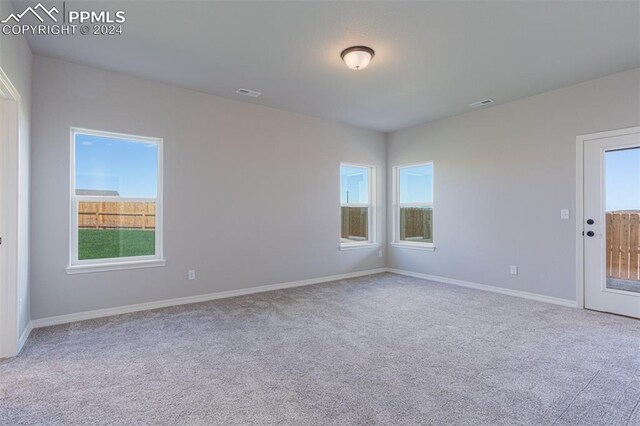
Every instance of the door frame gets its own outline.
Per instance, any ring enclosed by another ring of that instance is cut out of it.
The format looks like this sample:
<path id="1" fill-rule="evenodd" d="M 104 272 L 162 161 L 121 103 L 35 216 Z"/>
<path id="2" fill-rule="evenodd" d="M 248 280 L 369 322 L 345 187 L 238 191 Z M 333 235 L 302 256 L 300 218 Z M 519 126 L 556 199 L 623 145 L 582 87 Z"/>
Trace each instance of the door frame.
<path id="1" fill-rule="evenodd" d="M 21 102 L 21 96 L 4 71 L 0 68 L 0 106 L 2 110 L 0 128 L 0 234 L 3 239 L 0 249 L 0 358 L 5 358 L 17 355 L 19 348 L 19 285 L 19 195 L 19 166 L 18 162 L 20 138 L 19 121 Z"/>
<path id="2" fill-rule="evenodd" d="M 575 217 L 576 223 L 576 307 L 580 309 L 585 309 L 585 299 L 584 254 L 584 237 L 583 235 L 585 218 L 584 217 L 584 147 L 586 142 L 594 140 L 626 135 L 640 133 L 640 126 L 607 131 L 581 135 L 576 136 L 576 213 Z"/>

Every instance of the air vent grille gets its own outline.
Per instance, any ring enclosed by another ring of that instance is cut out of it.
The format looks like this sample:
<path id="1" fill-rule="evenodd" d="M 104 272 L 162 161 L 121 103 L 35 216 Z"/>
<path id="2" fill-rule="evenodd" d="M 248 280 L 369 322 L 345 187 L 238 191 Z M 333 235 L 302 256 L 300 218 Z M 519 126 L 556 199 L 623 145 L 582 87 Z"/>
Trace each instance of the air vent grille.
<path id="1" fill-rule="evenodd" d="M 490 99 L 487 99 L 479 101 L 469 104 L 470 107 L 475 108 L 476 108 L 492 104 L 494 103 L 494 100 Z"/>
<path id="2" fill-rule="evenodd" d="M 236 93 L 242 95 L 256 98 L 261 95 L 261 93 L 253 90 L 242 88 L 240 88 L 236 90 Z"/>

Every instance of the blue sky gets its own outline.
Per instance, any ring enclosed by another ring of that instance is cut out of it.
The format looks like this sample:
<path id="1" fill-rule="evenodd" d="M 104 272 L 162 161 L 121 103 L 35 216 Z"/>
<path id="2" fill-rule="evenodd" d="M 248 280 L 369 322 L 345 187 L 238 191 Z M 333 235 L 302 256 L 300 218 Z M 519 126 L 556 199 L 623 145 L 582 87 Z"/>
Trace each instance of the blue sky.
<path id="1" fill-rule="evenodd" d="M 433 179 L 433 166 L 431 164 L 419 166 L 401 168 L 399 173 L 400 199 L 400 203 L 424 203 L 433 201 L 432 183 Z M 369 190 L 368 186 L 369 180 L 369 169 L 367 168 L 343 165 L 341 168 L 341 188 L 340 199 L 342 204 L 347 203 L 347 195 L 349 203 L 368 203 Z"/>
<path id="2" fill-rule="evenodd" d="M 342 204 L 348 203 L 360 203 L 367 204 L 369 195 L 369 168 L 342 165 L 341 168 L 341 184 L 340 199 Z"/>
<path id="3" fill-rule="evenodd" d="M 154 198 L 157 194 L 157 169 L 158 149 L 156 144 L 127 141 L 128 140 L 81 134 L 76 134 L 75 146 L 76 172 L 76 189 L 115 190 L 119 192 L 120 196 L 127 197 Z"/>
<path id="4" fill-rule="evenodd" d="M 433 202 L 433 190 L 432 186 L 433 176 L 433 164 L 418 166 L 400 168 L 399 175 L 400 203 L 420 203 Z"/>
<path id="5" fill-rule="evenodd" d="M 605 156 L 606 202 L 606 211 L 627 210 L 640 210 L 640 148 L 633 148 L 624 150 L 608 151 Z"/>

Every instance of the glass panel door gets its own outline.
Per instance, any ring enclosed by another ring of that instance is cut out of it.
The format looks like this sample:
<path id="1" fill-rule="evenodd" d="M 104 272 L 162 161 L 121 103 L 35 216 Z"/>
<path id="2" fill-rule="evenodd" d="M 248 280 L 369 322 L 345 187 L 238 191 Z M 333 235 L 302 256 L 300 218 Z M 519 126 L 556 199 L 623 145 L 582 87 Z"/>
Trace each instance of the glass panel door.
<path id="1" fill-rule="evenodd" d="M 606 287 L 610 289 L 640 293 L 640 147 L 604 151 L 605 179 L 606 241 Z"/>
<path id="2" fill-rule="evenodd" d="M 584 244 L 584 303 L 586 308 L 640 318 L 640 129 L 592 135 L 583 142 L 583 180 L 584 210 L 582 220 Z"/>

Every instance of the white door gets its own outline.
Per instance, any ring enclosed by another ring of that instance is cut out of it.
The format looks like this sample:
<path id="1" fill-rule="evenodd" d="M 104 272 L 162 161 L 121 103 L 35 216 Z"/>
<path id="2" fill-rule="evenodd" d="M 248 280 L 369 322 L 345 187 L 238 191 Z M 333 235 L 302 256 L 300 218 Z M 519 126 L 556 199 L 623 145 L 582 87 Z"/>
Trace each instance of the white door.
<path id="1" fill-rule="evenodd" d="M 584 205 L 582 223 L 584 246 L 584 300 L 586 308 L 633 317 L 640 318 L 640 127 L 626 131 L 609 132 L 583 140 L 583 195 Z"/>

